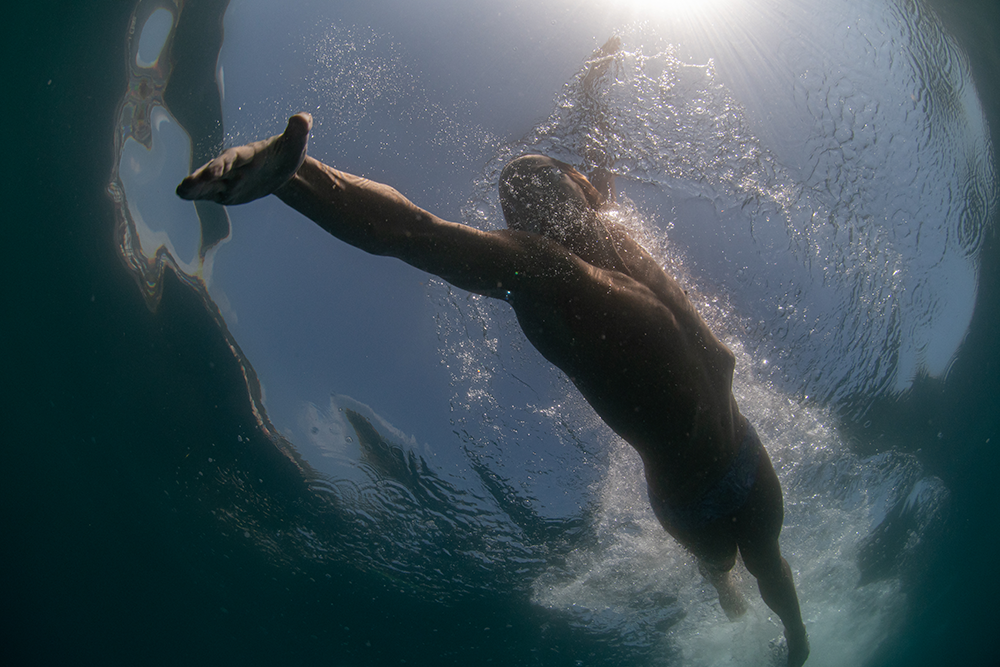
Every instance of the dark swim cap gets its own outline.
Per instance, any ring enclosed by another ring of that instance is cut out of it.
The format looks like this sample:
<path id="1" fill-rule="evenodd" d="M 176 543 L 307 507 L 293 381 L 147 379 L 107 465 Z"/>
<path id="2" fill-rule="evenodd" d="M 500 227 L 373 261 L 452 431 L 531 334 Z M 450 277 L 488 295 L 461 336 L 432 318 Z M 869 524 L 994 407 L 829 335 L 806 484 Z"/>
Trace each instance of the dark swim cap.
<path id="1" fill-rule="evenodd" d="M 601 195 L 581 173 L 566 163 L 541 155 L 526 155 L 511 161 L 502 171 L 499 184 L 500 203 L 509 228 L 542 234 L 560 242 L 585 219 L 590 218 L 587 214 L 588 209 L 597 210 L 603 202 Z"/>

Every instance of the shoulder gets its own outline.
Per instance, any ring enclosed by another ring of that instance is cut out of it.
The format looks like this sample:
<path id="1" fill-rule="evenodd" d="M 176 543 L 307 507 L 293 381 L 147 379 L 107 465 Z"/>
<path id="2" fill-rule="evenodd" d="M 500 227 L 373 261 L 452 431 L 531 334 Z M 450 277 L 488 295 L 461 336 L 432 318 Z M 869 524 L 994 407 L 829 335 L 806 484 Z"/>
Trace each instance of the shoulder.
<path id="1" fill-rule="evenodd" d="M 405 257 L 398 256 L 417 268 L 430 272 L 460 288 L 490 297 L 507 298 L 511 292 L 528 293 L 543 290 L 547 284 L 585 280 L 588 272 L 585 263 L 560 245 L 537 234 L 513 230 L 484 231 L 463 224 L 448 222 L 427 213 L 426 219 L 412 229 L 406 243 L 399 245 L 405 249 Z"/>

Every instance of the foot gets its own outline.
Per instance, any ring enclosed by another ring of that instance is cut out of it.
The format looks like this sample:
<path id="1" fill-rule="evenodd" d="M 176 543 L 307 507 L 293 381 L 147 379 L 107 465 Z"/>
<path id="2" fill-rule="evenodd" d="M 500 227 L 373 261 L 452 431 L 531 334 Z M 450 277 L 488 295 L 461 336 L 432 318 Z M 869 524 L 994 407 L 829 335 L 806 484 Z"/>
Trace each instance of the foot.
<path id="1" fill-rule="evenodd" d="M 788 650 L 788 667 L 801 667 L 806 661 L 810 652 L 809 642 L 804 627 L 799 632 L 793 633 L 785 632 Z"/>
<path id="2" fill-rule="evenodd" d="M 291 117 L 284 132 L 271 138 L 227 150 L 219 156 L 198 169 L 182 181 L 176 190 L 177 195 L 186 200 L 207 200 L 226 205 L 243 204 L 271 194 L 291 179 L 305 160 L 309 132 L 312 126 L 312 116 L 306 113 L 300 113 Z"/>
<path id="3" fill-rule="evenodd" d="M 734 621 L 743 616 L 748 608 L 746 600 L 738 587 L 731 570 L 718 570 L 700 562 L 700 571 L 715 588 L 718 593 L 721 607 L 730 621 Z"/>
<path id="4" fill-rule="evenodd" d="M 748 608 L 745 598 L 738 589 L 733 581 L 731 576 L 727 573 L 725 577 L 726 581 L 723 585 L 716 584 L 716 588 L 718 592 L 720 604 L 727 617 L 731 621 L 735 621 L 744 615 Z"/>

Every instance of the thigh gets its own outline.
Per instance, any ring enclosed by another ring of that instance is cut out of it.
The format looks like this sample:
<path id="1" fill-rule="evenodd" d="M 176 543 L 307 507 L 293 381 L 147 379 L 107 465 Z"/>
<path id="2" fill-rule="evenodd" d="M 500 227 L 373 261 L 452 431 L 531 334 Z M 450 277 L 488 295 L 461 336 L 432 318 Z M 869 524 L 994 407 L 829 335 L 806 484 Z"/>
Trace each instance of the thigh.
<path id="1" fill-rule="evenodd" d="M 737 550 L 737 538 L 733 526 L 733 517 L 723 517 L 696 528 L 687 528 L 675 526 L 665 517 L 657 515 L 661 525 L 675 540 L 705 564 L 716 570 L 728 571 L 735 565 Z"/>
<path id="2" fill-rule="evenodd" d="M 783 521 L 783 502 L 780 484 L 766 451 L 762 447 L 758 465 L 757 478 L 745 504 L 732 518 L 734 534 L 745 564 L 752 574 L 757 569 L 781 558 L 778 543 Z"/>

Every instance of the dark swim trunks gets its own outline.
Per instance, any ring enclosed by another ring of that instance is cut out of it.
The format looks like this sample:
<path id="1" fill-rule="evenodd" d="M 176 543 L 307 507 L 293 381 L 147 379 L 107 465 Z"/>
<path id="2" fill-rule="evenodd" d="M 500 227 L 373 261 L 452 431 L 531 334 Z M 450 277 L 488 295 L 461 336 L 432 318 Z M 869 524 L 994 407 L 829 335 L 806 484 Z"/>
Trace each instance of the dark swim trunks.
<path id="1" fill-rule="evenodd" d="M 704 492 L 699 499 L 679 507 L 670 507 L 667 502 L 648 491 L 650 501 L 654 513 L 665 528 L 669 526 L 685 532 L 695 530 L 716 519 L 734 514 L 744 505 L 756 480 L 759 458 L 762 445 L 754 427 L 747 422 L 747 431 L 735 458 L 724 476 L 713 486 Z"/>

